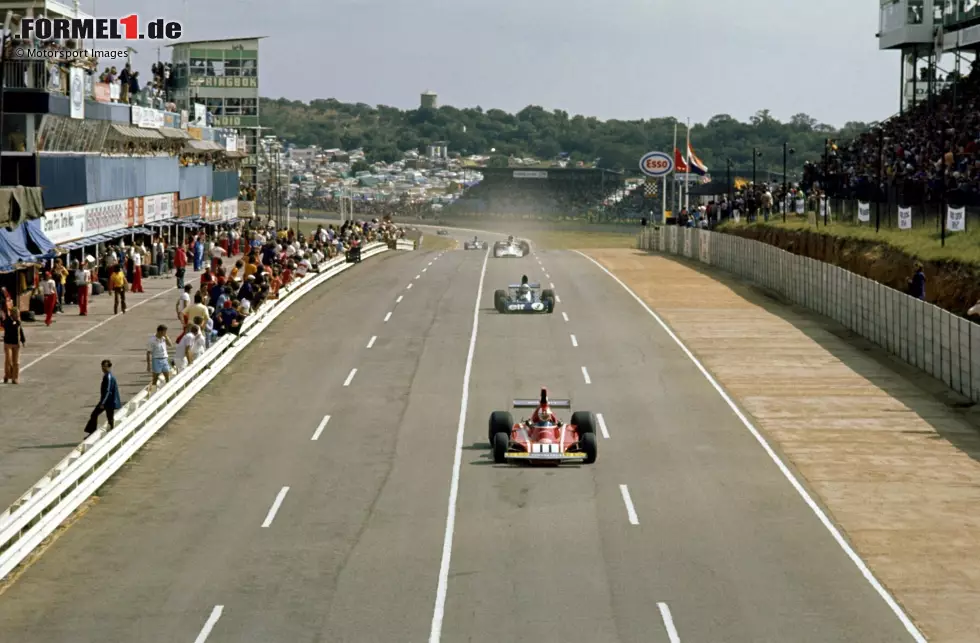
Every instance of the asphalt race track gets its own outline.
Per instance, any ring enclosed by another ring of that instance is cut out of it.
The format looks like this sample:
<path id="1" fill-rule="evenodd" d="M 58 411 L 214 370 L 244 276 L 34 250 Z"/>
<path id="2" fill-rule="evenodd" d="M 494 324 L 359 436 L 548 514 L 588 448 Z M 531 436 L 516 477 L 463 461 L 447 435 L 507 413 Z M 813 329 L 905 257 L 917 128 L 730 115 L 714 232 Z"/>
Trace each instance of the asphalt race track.
<path id="1" fill-rule="evenodd" d="M 102 490 L 100 500 L 0 597 L 0 640 L 22 643 L 187 643 L 425 642 L 435 626 L 446 643 L 520 641 L 699 643 L 894 643 L 913 639 L 697 368 L 631 296 L 588 260 L 572 252 L 546 252 L 522 259 L 485 261 L 485 251 L 389 253 L 338 276 L 293 306 Z M 517 397 L 536 397 L 540 386 L 602 416 L 598 461 L 591 466 L 557 468 L 494 466 L 486 444 L 487 416 Z M 553 315 L 499 315 L 492 309 L 493 290 L 519 281 L 521 273 L 554 287 L 560 300 Z M 467 391 L 464 387 L 477 303 L 477 326 Z M 466 398 L 461 450 L 456 449 L 462 399 Z M 449 505 L 453 506 L 449 544 L 444 550 Z"/>

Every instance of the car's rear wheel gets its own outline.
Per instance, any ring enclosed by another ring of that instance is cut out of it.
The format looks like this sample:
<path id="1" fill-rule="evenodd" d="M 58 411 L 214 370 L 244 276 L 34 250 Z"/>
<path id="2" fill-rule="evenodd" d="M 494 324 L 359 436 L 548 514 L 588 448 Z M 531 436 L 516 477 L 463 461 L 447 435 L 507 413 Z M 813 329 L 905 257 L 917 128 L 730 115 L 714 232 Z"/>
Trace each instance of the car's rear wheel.
<path id="1" fill-rule="evenodd" d="M 489 421 L 488 441 L 492 446 L 494 443 L 495 435 L 502 433 L 506 434 L 509 440 L 514 425 L 511 413 L 507 411 L 495 411 L 491 413 Z"/>
<path id="2" fill-rule="evenodd" d="M 494 306 L 498 313 L 506 313 L 506 307 L 507 291 L 500 289 L 502 290 L 496 290 L 494 294 Z"/>
<path id="3" fill-rule="evenodd" d="M 498 433 L 494 436 L 492 444 L 493 448 L 494 463 L 501 464 L 506 462 L 506 454 L 509 448 L 510 440 L 510 434 Z"/>
<path id="4" fill-rule="evenodd" d="M 595 462 L 597 458 L 597 439 L 594 433 L 585 433 L 580 435 L 580 447 L 582 451 L 586 453 L 585 464 L 591 464 Z"/>
<path id="5" fill-rule="evenodd" d="M 595 434 L 595 429 L 596 419 L 594 413 L 589 411 L 577 411 L 572 414 L 570 421 L 572 425 L 576 427 L 577 432 L 581 435 L 588 434 L 586 433 Z"/>

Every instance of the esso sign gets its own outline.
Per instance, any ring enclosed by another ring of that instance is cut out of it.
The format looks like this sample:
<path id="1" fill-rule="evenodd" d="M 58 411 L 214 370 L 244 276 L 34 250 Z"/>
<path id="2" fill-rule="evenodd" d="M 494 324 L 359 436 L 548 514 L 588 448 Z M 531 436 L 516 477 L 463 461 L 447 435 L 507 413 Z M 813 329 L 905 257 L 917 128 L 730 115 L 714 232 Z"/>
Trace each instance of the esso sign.
<path id="1" fill-rule="evenodd" d="M 662 152 L 649 152 L 641 158 L 639 165 L 642 173 L 650 177 L 663 177 L 670 173 L 674 168 L 674 164 L 672 158 L 668 155 Z"/>

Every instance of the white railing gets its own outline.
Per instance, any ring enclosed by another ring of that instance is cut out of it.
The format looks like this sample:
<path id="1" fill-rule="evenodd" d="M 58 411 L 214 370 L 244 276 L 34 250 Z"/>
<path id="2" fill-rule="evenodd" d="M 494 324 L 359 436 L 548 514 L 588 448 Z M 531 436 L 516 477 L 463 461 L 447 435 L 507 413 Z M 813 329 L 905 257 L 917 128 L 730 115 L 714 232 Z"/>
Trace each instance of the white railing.
<path id="1" fill-rule="evenodd" d="M 145 389 L 132 398 L 115 416 L 115 428 L 109 431 L 106 424 L 84 441 L 0 515 L 0 580 L 11 572 L 93 493 L 118 470 L 158 431 L 289 306 L 320 284 L 356 264 L 346 263 L 344 257 L 338 257 L 319 266 L 319 272 L 282 288 L 279 299 L 268 303 L 257 313 L 247 318 L 238 336 L 228 335 L 221 337 L 195 362 L 152 395 Z M 372 243 L 363 246 L 361 258 L 366 259 L 389 250 L 386 244 Z"/>
<path id="2" fill-rule="evenodd" d="M 837 266 L 791 253 L 762 242 L 727 234 L 672 226 L 645 229 L 638 237 L 638 248 L 680 255 L 724 269 L 781 295 L 794 303 L 831 318 L 910 364 L 941 380 L 952 389 L 976 402 L 980 400 L 980 326 L 931 304 Z"/>

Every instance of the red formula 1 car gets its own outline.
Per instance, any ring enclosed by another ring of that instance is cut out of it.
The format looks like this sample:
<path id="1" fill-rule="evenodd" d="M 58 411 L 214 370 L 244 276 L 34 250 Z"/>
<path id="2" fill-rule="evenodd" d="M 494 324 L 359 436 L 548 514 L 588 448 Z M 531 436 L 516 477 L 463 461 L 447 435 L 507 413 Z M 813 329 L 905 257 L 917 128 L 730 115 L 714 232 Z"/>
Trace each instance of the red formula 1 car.
<path id="1" fill-rule="evenodd" d="M 597 457 L 597 442 L 594 429 L 596 422 L 594 413 L 586 411 L 578 411 L 572 414 L 569 423 L 564 423 L 551 412 L 552 408 L 571 409 L 571 400 L 548 400 L 546 388 L 541 390 L 541 398 L 537 401 L 532 399 L 514 400 L 512 408 L 535 408 L 532 417 L 515 423 L 510 411 L 495 411 L 490 415 L 488 436 L 495 463 L 526 461 L 538 463 L 544 462 L 558 464 L 567 462 L 594 463 Z"/>

